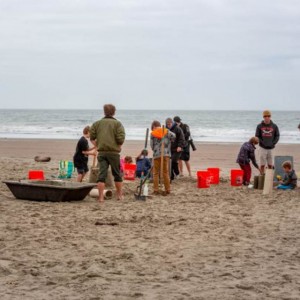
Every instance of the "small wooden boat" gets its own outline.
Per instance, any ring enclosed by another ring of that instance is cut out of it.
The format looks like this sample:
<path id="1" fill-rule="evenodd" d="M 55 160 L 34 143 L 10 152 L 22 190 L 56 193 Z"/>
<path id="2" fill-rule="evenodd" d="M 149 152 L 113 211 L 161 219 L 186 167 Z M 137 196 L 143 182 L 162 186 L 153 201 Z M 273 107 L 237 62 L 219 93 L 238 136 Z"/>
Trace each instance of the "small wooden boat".
<path id="1" fill-rule="evenodd" d="M 90 191 L 97 184 L 93 183 L 86 183 L 74 182 L 58 180 L 28 180 L 14 181 L 6 180 L 8 181 L 3 181 L 8 187 L 14 196 L 18 199 L 30 200 L 43 201 L 51 201 L 55 202 L 64 201 L 72 201 L 83 200 L 87 196 Z"/>

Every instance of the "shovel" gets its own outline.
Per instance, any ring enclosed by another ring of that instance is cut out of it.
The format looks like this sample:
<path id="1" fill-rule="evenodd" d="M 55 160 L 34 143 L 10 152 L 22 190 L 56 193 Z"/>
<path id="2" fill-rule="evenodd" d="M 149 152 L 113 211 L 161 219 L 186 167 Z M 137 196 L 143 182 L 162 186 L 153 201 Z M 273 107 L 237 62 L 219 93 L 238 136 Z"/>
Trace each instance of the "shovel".
<path id="1" fill-rule="evenodd" d="M 89 182 L 92 183 L 96 183 L 97 181 L 99 170 L 98 166 L 97 168 L 96 165 L 96 156 L 93 156 L 93 161 L 89 176 Z"/>
<path id="2" fill-rule="evenodd" d="M 159 188 L 161 192 L 162 190 L 162 183 L 164 170 L 163 169 L 164 152 L 164 126 L 162 126 L 162 131 L 161 148 L 161 155 L 160 160 L 161 158 L 160 167 L 160 175 Z"/>

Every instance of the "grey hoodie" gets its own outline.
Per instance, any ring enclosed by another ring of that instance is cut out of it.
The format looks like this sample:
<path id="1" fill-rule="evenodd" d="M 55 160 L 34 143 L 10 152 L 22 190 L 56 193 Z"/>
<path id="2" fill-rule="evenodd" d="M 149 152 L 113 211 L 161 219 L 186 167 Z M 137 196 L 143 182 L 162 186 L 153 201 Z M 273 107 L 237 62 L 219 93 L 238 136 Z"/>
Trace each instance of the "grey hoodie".
<path id="1" fill-rule="evenodd" d="M 171 141 L 175 139 L 176 135 L 169 130 L 168 131 L 167 133 L 162 139 L 154 137 L 151 133 L 150 140 L 150 144 L 151 148 L 153 151 L 153 159 L 161 157 L 161 152 L 162 140 L 164 143 L 164 151 L 163 156 L 171 156 Z"/>

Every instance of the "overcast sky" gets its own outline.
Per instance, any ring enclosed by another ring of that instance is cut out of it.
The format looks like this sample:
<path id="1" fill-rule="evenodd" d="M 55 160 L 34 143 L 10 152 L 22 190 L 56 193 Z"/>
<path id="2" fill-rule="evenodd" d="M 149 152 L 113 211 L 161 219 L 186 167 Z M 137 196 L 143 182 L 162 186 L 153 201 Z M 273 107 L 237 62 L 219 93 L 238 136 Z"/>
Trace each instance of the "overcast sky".
<path id="1" fill-rule="evenodd" d="M 300 110 L 300 1 L 294 0 L 110 0 L 0 0 L 0 108 L 59 108 L 100 109 L 104 103 L 113 103 L 120 109 L 245 109 Z"/>

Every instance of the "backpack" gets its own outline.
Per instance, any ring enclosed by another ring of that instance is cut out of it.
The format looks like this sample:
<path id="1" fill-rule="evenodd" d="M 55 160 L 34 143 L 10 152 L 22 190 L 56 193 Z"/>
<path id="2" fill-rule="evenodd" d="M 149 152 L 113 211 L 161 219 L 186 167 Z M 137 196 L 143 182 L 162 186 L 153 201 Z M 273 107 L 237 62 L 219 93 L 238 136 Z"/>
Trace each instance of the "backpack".
<path id="1" fill-rule="evenodd" d="M 71 178 L 74 171 L 74 165 L 72 161 L 62 160 L 59 163 L 59 175 L 58 177 L 62 179 L 65 178 Z"/>
<path id="2" fill-rule="evenodd" d="M 186 146 L 188 145 L 188 141 L 190 137 L 190 130 L 188 125 L 186 124 L 181 123 L 183 124 L 179 127 L 182 129 L 184 136 L 184 138 L 186 143 L 185 147 Z"/>

